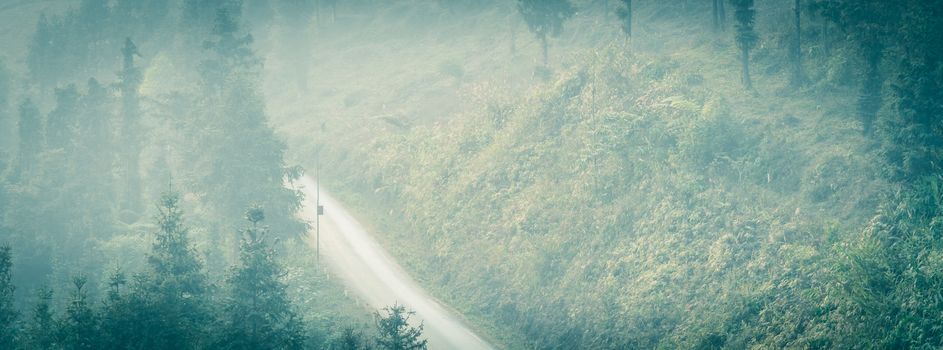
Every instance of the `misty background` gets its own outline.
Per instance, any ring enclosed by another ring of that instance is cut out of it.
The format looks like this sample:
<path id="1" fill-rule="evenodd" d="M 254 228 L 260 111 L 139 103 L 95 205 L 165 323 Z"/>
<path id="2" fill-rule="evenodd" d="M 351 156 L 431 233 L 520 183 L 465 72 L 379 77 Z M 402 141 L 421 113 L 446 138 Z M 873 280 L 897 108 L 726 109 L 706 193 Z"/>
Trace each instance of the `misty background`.
<path id="1" fill-rule="evenodd" d="M 315 178 L 388 254 L 431 303 L 445 305 L 454 320 L 492 347 L 516 349 L 741 348 L 933 348 L 941 346 L 943 267 L 941 178 L 943 51 L 943 3 L 937 0 L 677 0 L 424 0 L 80 0 L 0 0 L 0 245 L 0 348 L 277 348 L 382 349 L 437 348 L 436 328 L 409 304 L 378 306 L 339 269 L 319 261 L 319 242 L 312 249 L 311 180 Z M 323 234 L 351 234 L 339 224 Z"/>

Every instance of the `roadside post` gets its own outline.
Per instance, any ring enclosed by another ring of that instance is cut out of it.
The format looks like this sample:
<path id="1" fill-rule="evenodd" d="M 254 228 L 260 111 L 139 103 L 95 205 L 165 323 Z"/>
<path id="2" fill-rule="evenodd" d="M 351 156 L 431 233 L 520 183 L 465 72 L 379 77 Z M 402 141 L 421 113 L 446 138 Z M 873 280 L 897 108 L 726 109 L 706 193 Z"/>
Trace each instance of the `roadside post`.
<path id="1" fill-rule="evenodd" d="M 324 208 L 322 204 L 321 206 L 320 199 L 320 145 L 316 154 L 316 211 L 317 209 L 316 218 L 316 258 L 318 263 L 320 263 L 320 227 L 319 223 L 320 219 L 324 212 Z"/>
<path id="2" fill-rule="evenodd" d="M 320 261 L 320 218 L 324 213 L 324 208 L 320 201 L 320 152 L 323 146 L 321 142 L 321 136 L 318 141 L 319 143 L 316 149 L 316 226 L 316 260 L 319 265 Z M 322 122 L 320 126 L 320 131 L 319 136 L 325 135 L 326 123 Z"/>

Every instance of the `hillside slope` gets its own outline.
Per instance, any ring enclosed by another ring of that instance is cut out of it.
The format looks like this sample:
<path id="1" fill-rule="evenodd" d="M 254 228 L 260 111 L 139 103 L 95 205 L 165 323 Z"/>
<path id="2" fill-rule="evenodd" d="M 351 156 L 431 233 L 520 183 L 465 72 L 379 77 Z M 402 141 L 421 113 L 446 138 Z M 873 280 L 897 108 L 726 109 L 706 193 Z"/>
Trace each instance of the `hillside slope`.
<path id="1" fill-rule="evenodd" d="M 642 7 L 636 39 L 626 47 L 614 22 L 588 1 L 552 48 L 553 74 L 548 80 L 531 77 L 536 49 L 524 27 L 517 33 L 518 53 L 509 51 L 509 13 L 500 9 L 428 24 L 430 28 L 385 27 L 389 22 L 364 20 L 358 26 L 389 29 L 382 54 L 366 51 L 376 43 L 326 37 L 320 42 L 322 55 L 330 58 L 313 63 L 312 80 L 324 79 L 307 105 L 285 113 L 281 130 L 288 136 L 296 157 L 308 163 L 320 147 L 327 180 L 343 200 L 359 204 L 374 224 L 394 228 L 384 240 L 440 297 L 521 348 L 640 348 L 855 347 L 866 341 L 877 346 L 936 342 L 933 316 L 919 310 L 933 310 L 932 287 L 907 289 L 907 283 L 936 286 L 940 279 L 932 270 L 939 263 L 932 221 L 940 216 L 938 178 L 921 182 L 914 193 L 887 179 L 890 167 L 873 141 L 863 136 L 854 115 L 857 79 L 848 68 L 857 62 L 854 54 L 837 45 L 830 53 L 810 49 L 807 67 L 811 85 L 797 90 L 787 89 L 784 36 L 765 35 L 754 56 L 757 92 L 744 92 L 739 83 L 737 55 L 730 35 L 704 33 L 707 20 L 683 21 L 669 11 Z M 468 79 L 453 84 L 449 76 L 430 67 L 465 53 L 459 64 Z M 435 41 L 439 34 L 467 25 L 477 42 Z M 375 85 L 337 83 L 333 75 L 352 77 L 388 74 Z M 404 19 L 438 13 L 433 9 L 401 11 L 394 7 L 374 18 L 395 13 Z M 761 17 L 760 31 L 781 24 L 781 17 Z M 368 61 L 362 65 L 348 65 L 355 56 Z M 416 30 L 405 38 L 389 32 Z M 760 1 L 761 11 L 777 5 Z"/>

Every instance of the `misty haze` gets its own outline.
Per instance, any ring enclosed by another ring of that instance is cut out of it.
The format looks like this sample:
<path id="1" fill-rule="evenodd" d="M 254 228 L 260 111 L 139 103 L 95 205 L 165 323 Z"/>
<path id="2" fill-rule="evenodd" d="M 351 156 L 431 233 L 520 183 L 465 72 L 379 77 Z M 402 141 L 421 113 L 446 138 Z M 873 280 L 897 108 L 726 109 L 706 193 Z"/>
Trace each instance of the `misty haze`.
<path id="1" fill-rule="evenodd" d="M 374 349 L 379 350 L 622 349 L 943 349 L 943 0 L 0 0 L 0 349 Z"/>

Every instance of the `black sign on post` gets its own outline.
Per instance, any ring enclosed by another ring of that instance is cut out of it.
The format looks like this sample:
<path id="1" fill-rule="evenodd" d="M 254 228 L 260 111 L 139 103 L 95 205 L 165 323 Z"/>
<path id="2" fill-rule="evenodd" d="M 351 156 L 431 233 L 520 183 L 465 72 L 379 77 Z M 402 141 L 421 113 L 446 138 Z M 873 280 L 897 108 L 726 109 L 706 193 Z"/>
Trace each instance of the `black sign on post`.
<path id="1" fill-rule="evenodd" d="M 317 215 L 324 215 L 324 206 L 322 205 L 318 205 L 317 210 Z"/>

